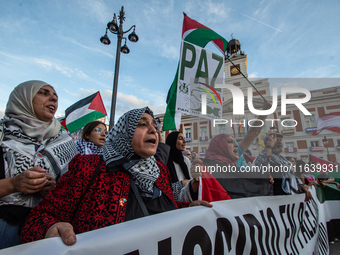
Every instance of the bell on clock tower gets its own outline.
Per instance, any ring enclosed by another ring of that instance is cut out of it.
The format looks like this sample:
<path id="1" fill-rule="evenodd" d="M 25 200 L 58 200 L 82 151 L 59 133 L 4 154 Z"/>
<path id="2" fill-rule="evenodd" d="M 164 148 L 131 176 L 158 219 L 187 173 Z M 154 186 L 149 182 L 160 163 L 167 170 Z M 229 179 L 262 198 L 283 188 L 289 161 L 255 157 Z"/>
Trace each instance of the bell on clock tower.
<path id="1" fill-rule="evenodd" d="M 241 45 L 239 41 L 239 40 L 232 38 L 229 42 L 227 48 L 227 50 L 225 58 L 225 75 L 226 79 L 231 78 L 238 78 L 241 74 L 241 72 L 245 75 L 247 76 L 247 57 L 243 51 L 241 51 Z M 230 62 L 232 60 L 233 64 Z"/>
<path id="2" fill-rule="evenodd" d="M 238 52 L 241 50 L 241 46 L 240 42 L 236 39 L 233 39 L 229 41 L 227 48 L 227 53 L 229 56 Z"/>

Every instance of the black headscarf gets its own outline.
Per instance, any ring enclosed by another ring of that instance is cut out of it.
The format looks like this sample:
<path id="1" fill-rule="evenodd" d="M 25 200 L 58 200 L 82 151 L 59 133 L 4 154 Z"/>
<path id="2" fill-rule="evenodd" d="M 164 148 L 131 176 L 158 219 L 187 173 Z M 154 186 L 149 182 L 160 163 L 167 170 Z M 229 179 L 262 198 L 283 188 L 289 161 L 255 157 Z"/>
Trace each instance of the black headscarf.
<path id="1" fill-rule="evenodd" d="M 184 175 L 186 179 L 190 179 L 189 172 L 183 156 L 181 151 L 176 148 L 177 139 L 180 132 L 176 131 L 170 133 L 167 137 L 166 142 L 170 147 L 170 153 L 167 165 L 170 171 L 172 182 L 176 182 L 178 181 L 178 177 L 176 171 L 175 166 L 173 162 L 175 162 L 179 164 Z"/>

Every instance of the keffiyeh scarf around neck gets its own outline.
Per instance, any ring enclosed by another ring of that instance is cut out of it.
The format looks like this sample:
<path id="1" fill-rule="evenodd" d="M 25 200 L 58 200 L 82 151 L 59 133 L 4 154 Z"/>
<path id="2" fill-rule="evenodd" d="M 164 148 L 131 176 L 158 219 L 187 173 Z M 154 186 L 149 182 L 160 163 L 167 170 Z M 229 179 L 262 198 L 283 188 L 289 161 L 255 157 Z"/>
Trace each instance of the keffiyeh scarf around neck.
<path id="1" fill-rule="evenodd" d="M 154 184 L 160 173 L 156 160 L 153 156 L 145 159 L 137 155 L 133 149 L 131 144 L 133 135 L 140 119 L 144 113 L 148 113 L 153 117 L 153 112 L 147 107 L 130 110 L 120 117 L 118 121 L 110 131 L 103 148 L 103 158 L 108 169 L 120 165 L 124 166 L 124 169 L 131 173 L 132 178 L 136 185 L 144 192 L 152 196 L 154 188 Z"/>
<path id="2" fill-rule="evenodd" d="M 286 171 L 282 172 L 282 185 L 281 187 L 284 192 L 291 195 L 300 193 L 300 192 L 297 186 L 302 184 L 301 180 L 295 176 L 293 171 L 291 162 L 290 162 L 286 159 L 280 155 L 277 155 L 273 153 L 270 160 L 275 165 L 284 167 L 290 171 Z"/>
<path id="3" fill-rule="evenodd" d="M 85 141 L 85 139 L 81 139 L 76 142 L 76 147 L 79 154 L 84 155 L 88 155 L 92 154 L 101 155 L 103 154 L 103 147 L 96 146 L 94 143 Z"/>
<path id="4" fill-rule="evenodd" d="M 7 178 L 15 176 L 30 168 L 36 167 L 40 167 L 53 175 L 58 180 L 59 177 L 68 170 L 68 164 L 77 152 L 74 142 L 65 130 L 60 130 L 58 134 L 54 137 L 47 139 L 41 143 L 27 135 L 22 130 L 22 129 L 13 122 L 6 116 L 0 121 L 0 125 L 3 125 L 4 129 L 4 137 L 0 147 L 3 151 L 5 167 L 5 178 Z M 4 197 L 0 198 L 0 205 L 5 205 L 9 204 L 22 205 L 26 207 L 33 207 L 37 205 L 41 199 L 40 196 L 32 194 L 25 194 L 20 192 L 16 192 Z"/>

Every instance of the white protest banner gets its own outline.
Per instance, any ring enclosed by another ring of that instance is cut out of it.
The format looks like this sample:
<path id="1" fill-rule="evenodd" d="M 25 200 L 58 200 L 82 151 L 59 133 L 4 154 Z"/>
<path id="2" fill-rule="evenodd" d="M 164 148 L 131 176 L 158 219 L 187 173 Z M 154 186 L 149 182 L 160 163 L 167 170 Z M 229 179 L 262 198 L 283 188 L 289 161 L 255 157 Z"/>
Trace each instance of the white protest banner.
<path id="1" fill-rule="evenodd" d="M 201 207 L 193 207 L 181 209 L 142 218 L 77 235 L 78 242 L 72 246 L 67 246 L 63 244 L 60 238 L 51 238 L 6 249 L 0 251 L 2 255 L 14 254 L 33 255 L 39 254 L 60 255 L 64 254 L 85 255 L 93 254 L 108 255 L 118 254 L 123 255 L 178 255 L 201 254 L 205 255 L 232 254 L 314 254 L 328 254 L 329 250 L 326 224 L 328 216 L 340 218 L 338 212 L 334 215 L 326 215 L 328 202 L 320 204 L 313 189 L 313 200 L 307 203 L 303 202 L 305 195 L 255 197 L 214 202 L 213 208 Z M 340 201 L 332 202 L 332 206 Z"/>
<path id="2" fill-rule="evenodd" d="M 223 56 L 204 49 L 198 46 L 189 43 L 182 40 L 181 54 L 180 59 L 177 91 L 176 112 L 179 112 L 192 115 L 201 116 L 212 119 L 218 119 L 222 118 L 222 110 L 221 89 L 215 89 L 216 82 L 223 83 L 223 68 L 224 58 Z M 206 106 L 206 109 L 202 109 L 202 100 Z M 202 116 L 202 110 L 205 114 Z"/>

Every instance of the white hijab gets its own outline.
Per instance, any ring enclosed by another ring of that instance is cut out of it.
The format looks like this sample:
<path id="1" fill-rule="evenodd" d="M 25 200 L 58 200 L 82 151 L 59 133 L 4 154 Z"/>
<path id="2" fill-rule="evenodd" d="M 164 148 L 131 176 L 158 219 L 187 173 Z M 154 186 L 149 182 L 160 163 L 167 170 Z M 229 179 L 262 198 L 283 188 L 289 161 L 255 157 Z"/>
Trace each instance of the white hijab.
<path id="1" fill-rule="evenodd" d="M 42 87 L 46 85 L 53 87 L 45 82 L 36 80 L 32 80 L 21 83 L 17 86 L 11 93 L 8 100 L 5 112 L 5 121 L 12 121 L 15 125 L 19 126 L 26 135 L 41 142 L 51 137 L 55 136 L 59 133 L 61 125 L 57 119 L 53 117 L 52 121 L 48 122 L 43 121 L 38 118 L 35 113 L 32 102 L 34 97 L 40 89 Z"/>

